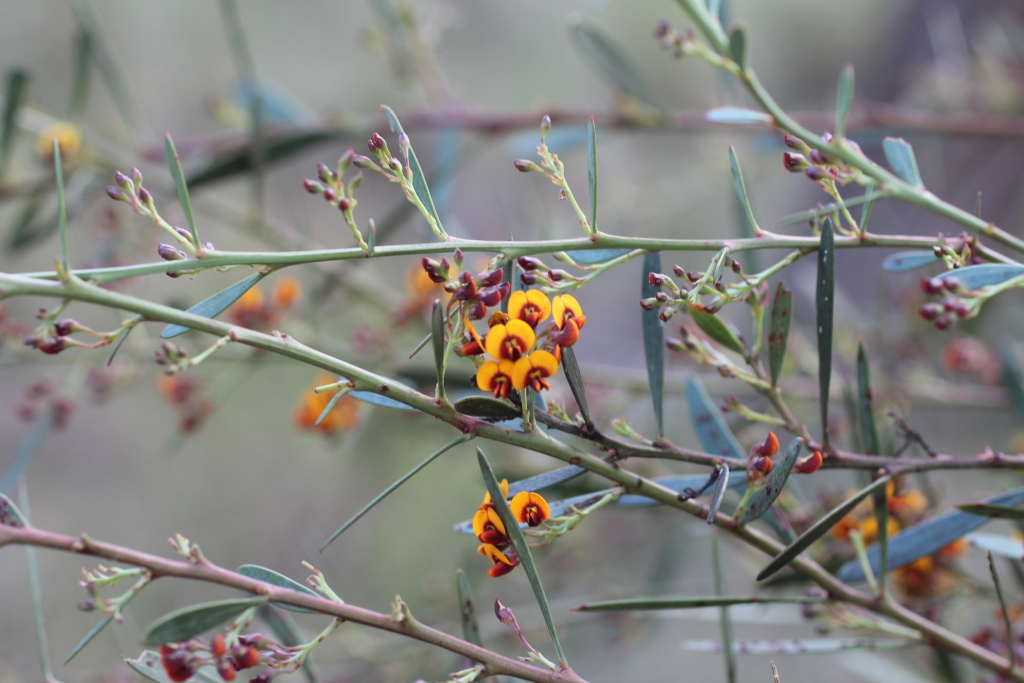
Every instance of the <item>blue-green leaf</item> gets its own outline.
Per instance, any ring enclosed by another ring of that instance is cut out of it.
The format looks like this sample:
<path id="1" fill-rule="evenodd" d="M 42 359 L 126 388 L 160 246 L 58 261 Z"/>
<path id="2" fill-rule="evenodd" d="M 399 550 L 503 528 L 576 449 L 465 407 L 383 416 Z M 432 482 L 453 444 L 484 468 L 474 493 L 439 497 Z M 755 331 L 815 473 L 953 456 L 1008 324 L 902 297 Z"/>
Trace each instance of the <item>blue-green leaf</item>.
<path id="1" fill-rule="evenodd" d="M 188 224 L 193 244 L 197 248 L 201 247 L 201 243 L 198 235 L 187 185 L 178 154 L 168 131 L 164 138 L 166 156 L 171 174 L 175 184 L 178 198 Z"/>
<path id="2" fill-rule="evenodd" d="M 880 639 L 855 637 L 849 638 L 796 639 L 772 641 L 768 640 L 738 640 L 733 642 L 732 647 L 737 654 L 750 655 L 768 655 L 772 656 L 810 654 L 825 654 L 846 651 L 868 651 L 893 650 L 921 646 L 923 641 L 915 639 Z M 718 641 L 702 640 L 684 640 L 682 646 L 685 651 L 719 653 L 723 651 L 722 643 Z"/>
<path id="3" fill-rule="evenodd" d="M 889 545 L 888 571 L 907 565 L 924 556 L 934 553 L 961 537 L 989 522 L 989 518 L 982 517 L 959 511 L 954 511 L 920 523 L 902 531 L 890 540 Z M 983 500 L 983 504 L 1011 506 L 1024 501 L 1024 487 Z M 856 558 L 843 565 L 837 575 L 839 579 L 848 583 L 866 580 L 864 574 Z M 873 573 L 878 576 L 880 568 L 879 547 L 868 548 L 867 554 Z"/>
<path id="4" fill-rule="evenodd" d="M 572 465 L 514 482 L 509 485 L 509 497 L 513 497 L 518 493 L 525 491 L 538 491 L 573 479 L 585 473 L 587 469 L 577 466 Z"/>
<path id="5" fill-rule="evenodd" d="M 710 503 L 706 520 L 708 525 L 712 524 L 726 492 L 729 486 L 730 472 L 728 466 L 721 464 L 715 468 L 716 475 L 715 486 Z"/>
<path id="6" fill-rule="evenodd" d="M 982 533 L 971 533 L 964 536 L 965 540 L 972 546 L 1001 556 L 1020 561 L 1024 561 L 1024 546 L 1020 539 L 1001 535 Z"/>
<path id="7" fill-rule="evenodd" d="M 759 482 L 749 487 L 743 499 L 740 503 L 734 515 L 737 524 L 744 525 L 757 519 L 766 513 L 781 493 L 796 462 L 800 453 L 804 441 L 800 438 L 796 438 L 789 445 L 780 458 L 777 458 L 771 471 Z"/>
<path id="8" fill-rule="evenodd" d="M 264 132 L 261 137 L 261 158 L 264 168 L 274 163 L 284 161 L 313 147 L 344 137 L 339 132 L 331 130 L 311 131 L 289 131 Z M 208 165 L 197 170 L 188 176 L 186 184 L 193 191 L 203 186 L 233 177 L 251 171 L 254 167 L 254 156 L 251 137 L 242 144 L 215 156 Z M 411 204 L 403 202 L 405 206 L 412 208 Z"/>
<path id="9" fill-rule="evenodd" d="M 714 123 L 734 125 L 744 125 L 759 124 L 764 125 L 769 124 L 773 121 L 772 116 L 763 112 L 739 107 L 725 106 L 710 109 L 705 112 L 705 119 L 710 122 Z"/>
<path id="10" fill-rule="evenodd" d="M 446 396 L 444 383 L 445 363 L 445 311 L 440 300 L 434 300 L 431 319 L 432 341 L 433 354 L 436 374 L 438 398 L 444 402 Z"/>
<path id="11" fill-rule="evenodd" d="M 823 604 L 829 601 L 827 597 L 802 596 L 684 596 L 661 598 L 637 598 L 602 601 L 587 603 L 574 607 L 572 611 L 587 612 L 606 611 L 661 610 L 693 609 L 751 604 Z"/>
<path id="12" fill-rule="evenodd" d="M 261 597 L 252 598 L 233 599 L 210 602 L 180 609 L 163 616 L 148 627 L 143 637 L 143 645 L 153 646 L 186 640 L 218 626 L 236 617 L 249 608 L 267 601 Z"/>
<path id="13" fill-rule="evenodd" d="M 793 293 L 780 282 L 777 287 L 772 306 L 767 341 L 770 376 L 772 386 L 776 386 L 783 366 L 788 343 L 788 337 L 792 316 Z"/>
<path id="14" fill-rule="evenodd" d="M 583 61 L 594 73 L 608 84 L 640 101 L 653 107 L 661 106 L 653 90 L 646 81 L 634 63 L 620 46 L 609 36 L 588 20 L 582 18 L 569 26 L 571 44 Z"/>
<path id="15" fill-rule="evenodd" d="M 113 621 L 114 617 L 111 615 L 106 617 L 96 624 L 76 646 L 67 657 L 64 662 L 65 666 L 69 662 L 101 632 Z M 139 590 L 132 590 L 125 598 L 119 607 L 122 611 L 127 604 L 139 594 Z"/>
<path id="16" fill-rule="evenodd" d="M 835 133 L 835 138 L 841 139 L 846 137 L 846 126 L 850 112 L 854 93 L 854 70 L 852 64 L 847 64 L 844 68 L 841 74 L 837 96 L 837 107 Z"/>
<path id="17" fill-rule="evenodd" d="M 315 597 L 321 596 L 309 587 L 271 569 L 253 564 L 247 564 L 239 567 L 237 571 L 241 575 L 283 588 Z M 304 613 L 318 613 L 314 610 L 276 602 L 271 604 L 283 609 Z"/>
<path id="18" fill-rule="evenodd" d="M 747 352 L 734 330 L 716 314 L 706 311 L 701 305 L 695 305 L 689 309 L 689 313 L 699 328 L 713 340 L 728 349 L 745 357 Z"/>
<path id="19" fill-rule="evenodd" d="M 908 183 L 919 189 L 924 188 L 912 146 L 901 138 L 885 137 L 882 144 L 883 151 L 890 166 L 895 174 Z"/>
<path id="20" fill-rule="evenodd" d="M 829 440 L 828 427 L 828 404 L 832 364 L 833 323 L 835 270 L 834 259 L 834 234 L 831 221 L 827 219 L 821 223 L 821 235 L 818 253 L 816 297 L 817 331 L 819 362 L 819 401 L 823 439 L 826 444 Z"/>
<path id="21" fill-rule="evenodd" d="M 742 71 L 746 71 L 748 66 L 747 59 L 747 40 L 745 27 L 741 25 L 736 25 L 729 31 L 729 53 L 731 58 L 739 67 Z"/>
<path id="22" fill-rule="evenodd" d="M 660 319 L 658 310 L 642 310 L 642 326 L 645 360 L 659 439 L 664 433 L 663 404 L 664 374 L 664 335 L 663 324 Z M 644 299 L 654 297 L 658 290 L 649 280 L 649 273 L 661 271 L 661 260 L 659 252 L 652 252 L 645 255 L 643 264 L 641 298 Z"/>
<path id="23" fill-rule="evenodd" d="M 193 306 L 187 310 L 188 313 L 207 318 L 214 318 L 229 307 L 262 279 L 267 275 L 263 273 L 255 273 Z M 191 328 L 176 324 L 168 324 L 161 333 L 160 337 L 166 339 L 172 338 L 188 332 Z"/>
<path id="24" fill-rule="evenodd" d="M 936 277 L 941 280 L 952 278 L 960 280 L 963 285 L 969 289 L 977 289 L 982 287 L 1000 284 L 1008 280 L 1024 275 L 1024 266 L 1009 264 L 979 264 L 944 272 Z"/>
<path id="25" fill-rule="evenodd" d="M 563 252 L 576 263 L 583 265 L 590 265 L 608 261 L 628 253 L 632 250 L 625 248 L 617 248 L 613 249 L 572 250 Z"/>
<path id="26" fill-rule="evenodd" d="M 410 146 L 408 153 L 408 162 L 413 174 L 413 187 L 420 201 L 434 219 L 438 231 L 447 239 L 447 235 L 442 226 L 441 220 L 430 193 L 426 178 L 414 149 Z M 401 135 L 404 131 L 395 113 L 387 106 L 381 105 L 380 109 L 386 116 L 390 124 L 392 131 Z"/>
<path id="27" fill-rule="evenodd" d="M 1024 509 L 1020 509 L 1001 505 L 983 504 L 964 504 L 957 506 L 958 509 L 969 514 L 996 519 L 1024 520 Z"/>
<path id="28" fill-rule="evenodd" d="M 590 416 L 582 375 L 572 346 L 562 349 L 562 365 L 565 376 L 588 429 L 593 429 L 594 426 Z"/>
<path id="29" fill-rule="evenodd" d="M 57 199 L 58 222 L 60 245 L 61 266 L 66 273 L 69 268 L 67 237 L 67 212 L 66 207 L 61 153 L 58 138 L 54 137 L 52 141 L 52 148 Z"/>
<path id="30" fill-rule="evenodd" d="M 755 235 L 760 234 L 761 231 L 756 220 L 749 200 L 737 155 L 734 147 L 729 145 L 730 165 L 735 190 L 739 200 L 744 210 L 749 226 Z M 724 256 L 719 263 L 724 263 Z"/>
<path id="31" fill-rule="evenodd" d="M 11 493 L 21 475 L 26 471 L 42 444 L 45 437 L 49 432 L 53 423 L 54 415 L 52 409 L 46 408 L 35 420 L 28 435 L 19 447 L 7 469 L 0 478 L 0 494 Z"/>
<path id="32" fill-rule="evenodd" d="M 588 125 L 588 180 L 591 204 L 591 229 L 595 234 L 597 230 L 597 208 L 598 190 L 597 167 L 596 132 L 595 117 L 591 115 Z"/>
<path id="33" fill-rule="evenodd" d="M 939 259 L 932 251 L 922 250 L 912 250 L 908 251 L 902 251 L 891 255 L 884 260 L 882 266 L 883 270 L 890 272 L 902 272 L 916 269 L 929 265 L 938 261 Z"/>
<path id="34" fill-rule="evenodd" d="M 725 421 L 718 406 L 713 402 L 700 380 L 692 375 L 686 378 L 686 396 L 690 419 L 703 449 L 707 452 L 716 455 L 737 458 L 746 457 Z"/>
<path id="35" fill-rule="evenodd" d="M 379 406 L 403 410 L 416 412 L 415 408 L 388 397 L 366 391 L 351 391 L 348 395 L 363 402 Z"/>

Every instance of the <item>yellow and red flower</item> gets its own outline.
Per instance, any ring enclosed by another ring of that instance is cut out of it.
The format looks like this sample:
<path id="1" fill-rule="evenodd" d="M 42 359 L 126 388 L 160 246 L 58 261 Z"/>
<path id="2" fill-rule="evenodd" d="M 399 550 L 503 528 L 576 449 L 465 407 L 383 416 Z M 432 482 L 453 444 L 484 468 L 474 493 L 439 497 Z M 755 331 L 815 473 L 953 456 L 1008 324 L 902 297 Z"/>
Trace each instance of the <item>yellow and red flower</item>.
<path id="1" fill-rule="evenodd" d="M 485 507 L 481 507 L 473 517 L 473 527 L 474 533 L 480 542 L 497 546 L 509 543 L 504 525 L 494 507 L 492 505 Z"/>
<path id="2" fill-rule="evenodd" d="M 565 347 L 571 346 L 577 341 L 580 331 L 585 324 L 586 320 L 580 305 L 576 299 L 569 294 L 555 296 L 552 302 L 552 310 L 555 324 L 559 331 L 548 336 L 560 346 Z"/>
<path id="3" fill-rule="evenodd" d="M 536 341 L 536 335 L 533 329 L 525 322 L 521 320 L 510 320 L 504 324 L 498 324 L 491 328 L 486 337 L 485 344 L 487 353 L 499 361 L 503 360 L 516 361 L 523 357 L 533 348 Z"/>
<path id="4" fill-rule="evenodd" d="M 478 552 L 491 560 L 494 564 L 488 571 L 488 575 L 495 577 L 499 577 L 509 573 L 518 563 L 518 558 L 512 550 L 509 554 L 513 556 L 510 558 L 495 545 L 485 543 L 478 547 Z"/>
<path id="5" fill-rule="evenodd" d="M 476 377 L 477 386 L 482 390 L 492 392 L 495 398 L 503 399 L 507 398 L 513 386 L 512 375 L 515 364 L 510 359 L 500 361 L 487 361 L 479 368 Z"/>
<path id="6" fill-rule="evenodd" d="M 525 491 L 516 494 L 510 502 L 510 508 L 517 521 L 526 523 L 532 527 L 538 526 L 550 517 L 550 510 L 548 504 L 540 494 Z"/>
<path id="7" fill-rule="evenodd" d="M 556 373 L 558 365 L 558 361 L 552 353 L 544 350 L 537 350 L 516 361 L 512 369 L 512 384 L 518 390 L 522 390 L 529 386 L 538 392 L 544 389 L 550 389 L 550 385 L 546 380 Z"/>
<path id="8" fill-rule="evenodd" d="M 518 290 L 510 296 L 508 304 L 508 318 L 515 320 L 521 320 L 527 323 L 530 327 L 535 329 L 537 325 L 547 319 L 551 312 L 551 304 L 545 294 L 538 290 Z"/>

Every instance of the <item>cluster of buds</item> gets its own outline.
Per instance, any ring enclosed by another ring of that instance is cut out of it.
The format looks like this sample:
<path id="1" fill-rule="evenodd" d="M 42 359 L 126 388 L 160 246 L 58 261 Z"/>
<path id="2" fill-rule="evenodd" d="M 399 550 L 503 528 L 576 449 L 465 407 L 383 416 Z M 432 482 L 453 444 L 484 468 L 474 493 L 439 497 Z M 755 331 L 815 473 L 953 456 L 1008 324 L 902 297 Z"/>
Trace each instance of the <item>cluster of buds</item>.
<path id="1" fill-rule="evenodd" d="M 303 188 L 310 194 L 321 195 L 329 204 L 338 208 L 352 231 L 357 243 L 364 253 L 369 254 L 372 248 L 364 241 L 361 232 L 355 223 L 354 208 L 358 205 L 353 193 L 363 184 L 364 176 L 359 170 L 347 183 L 343 181 L 343 176 L 350 165 L 360 169 L 373 162 L 369 158 L 354 154 L 353 148 L 348 148 L 339 159 L 336 170 L 332 170 L 326 164 L 317 163 L 317 179 L 307 179 L 303 181 Z M 371 220 L 371 238 L 373 231 Z"/>
<path id="2" fill-rule="evenodd" d="M 49 410 L 52 416 L 53 427 L 58 430 L 65 429 L 75 408 L 75 402 L 71 397 L 58 393 L 52 381 L 48 378 L 44 377 L 28 385 L 23 392 L 23 399 L 18 405 L 16 411 L 19 418 L 27 423 L 35 420 L 45 411 Z"/>
<path id="3" fill-rule="evenodd" d="M 164 374 L 170 376 L 189 368 L 189 352 L 184 348 L 173 344 L 165 340 L 154 354 L 154 360 L 156 364 L 164 367 Z"/>
<path id="4" fill-rule="evenodd" d="M 786 133 L 783 138 L 785 144 L 791 151 L 783 152 L 783 166 L 792 173 L 803 173 L 810 179 L 820 182 L 844 184 L 855 177 L 850 167 L 840 160 L 818 149 L 813 149 L 798 137 Z M 831 134 L 827 132 L 822 135 L 822 141 L 827 144 L 832 142 L 833 138 Z M 854 142 L 848 140 L 844 143 L 853 146 Z"/>
<path id="5" fill-rule="evenodd" d="M 57 354 L 71 347 L 93 349 L 108 345 L 121 330 L 111 333 L 98 332 L 72 319 L 57 319 L 57 313 L 40 309 L 35 318 L 41 321 L 40 325 L 23 339 L 23 344 L 49 355 Z M 93 344 L 74 339 L 71 335 L 77 333 L 83 333 L 98 339 Z"/>
<path id="6" fill-rule="evenodd" d="M 920 285 L 922 290 L 925 294 L 942 297 L 940 302 L 931 301 L 922 305 L 918 310 L 919 315 L 925 320 L 930 321 L 937 330 L 946 330 L 951 326 L 955 318 L 964 319 L 976 316 L 979 310 L 982 299 L 973 296 L 972 292 L 956 277 L 930 278 L 921 278 Z"/>
<path id="7" fill-rule="evenodd" d="M 684 31 L 678 31 L 668 20 L 662 20 L 657 24 L 653 33 L 659 40 L 661 47 L 671 52 L 672 56 L 676 58 L 680 58 L 692 49 L 692 47 L 696 42 L 696 33 L 692 28 L 688 28 Z"/>
<path id="8" fill-rule="evenodd" d="M 162 218 L 156 208 L 153 194 L 142 185 L 143 177 L 140 171 L 133 166 L 130 177 L 118 171 L 114 176 L 116 186 L 107 186 L 106 191 L 110 199 L 127 203 L 135 213 L 151 219 L 171 236 L 183 250 L 166 244 L 160 244 L 157 249 L 158 254 L 162 259 L 170 261 L 182 260 L 196 252 L 196 246 L 193 242 L 191 233 L 185 228 L 172 225 Z M 172 271 L 167 273 L 171 277 L 181 276 L 181 272 Z M 208 242 L 204 248 L 213 249 L 213 244 Z"/>
<path id="9" fill-rule="evenodd" d="M 497 577 L 507 574 L 520 563 L 489 493 L 487 493 L 472 520 L 474 533 L 481 544 L 477 551 L 493 562 L 492 567 L 487 571 L 490 576 Z M 550 509 L 544 498 L 538 493 L 524 491 L 516 494 L 508 504 L 516 520 L 531 527 L 537 527 L 550 517 Z M 500 487 L 504 497 L 508 497 L 508 480 L 502 480 Z"/>
<path id="10" fill-rule="evenodd" d="M 655 287 L 663 287 L 666 291 L 657 292 L 655 296 L 641 299 L 639 303 L 644 310 L 650 311 L 660 308 L 659 317 L 665 323 L 677 312 L 684 308 L 688 310 L 698 306 L 705 312 L 715 313 L 726 303 L 730 301 L 742 300 L 749 296 L 763 299 L 767 294 L 767 282 L 762 282 L 759 287 L 747 279 L 740 263 L 727 255 L 723 255 L 719 266 L 710 272 L 688 271 L 678 265 L 673 265 L 673 273 L 679 281 L 666 274 L 653 272 L 648 274 L 648 282 Z M 744 281 L 738 285 L 726 285 L 722 280 L 722 274 L 727 266 Z M 706 303 L 699 303 L 698 293 L 702 295 L 712 295 L 714 298 Z"/>
<path id="11" fill-rule="evenodd" d="M 520 280 L 524 286 L 528 287 L 537 285 L 554 289 L 565 286 L 561 283 L 579 283 L 584 281 L 562 269 L 550 269 L 543 262 L 536 258 L 527 256 L 517 258 L 518 265 L 524 272 L 520 274 Z"/>
<path id="12" fill-rule="evenodd" d="M 184 642 L 164 644 L 159 647 L 160 661 L 171 681 L 180 683 L 189 679 L 203 666 L 213 666 L 222 680 L 230 682 L 236 678 L 237 672 L 257 666 L 265 659 L 258 648 L 268 645 L 270 641 L 260 634 L 240 635 L 227 642 L 221 634 L 217 634 L 208 643 L 196 638 Z M 250 680 L 258 683 L 270 683 L 276 672 L 268 668 Z"/>
<path id="13" fill-rule="evenodd" d="M 158 376 L 158 389 L 160 394 L 174 407 L 178 414 L 178 427 L 181 432 L 186 433 L 195 432 L 212 412 L 214 407 L 212 400 L 203 393 L 201 380 L 190 374 L 177 374 L 172 376 L 164 375 Z"/>
<path id="14" fill-rule="evenodd" d="M 511 289 L 511 283 L 503 281 L 505 272 L 500 269 L 473 274 L 463 269 L 464 256 L 460 249 L 456 249 L 454 255 L 455 265 L 458 275 L 453 274 L 452 265 L 445 257 L 438 261 L 424 256 L 421 262 L 422 268 L 433 283 L 442 285 L 444 290 L 452 295 L 448 311 L 457 305 L 461 308 L 464 319 L 469 321 L 487 318 L 487 309 L 498 305 L 508 294 Z"/>

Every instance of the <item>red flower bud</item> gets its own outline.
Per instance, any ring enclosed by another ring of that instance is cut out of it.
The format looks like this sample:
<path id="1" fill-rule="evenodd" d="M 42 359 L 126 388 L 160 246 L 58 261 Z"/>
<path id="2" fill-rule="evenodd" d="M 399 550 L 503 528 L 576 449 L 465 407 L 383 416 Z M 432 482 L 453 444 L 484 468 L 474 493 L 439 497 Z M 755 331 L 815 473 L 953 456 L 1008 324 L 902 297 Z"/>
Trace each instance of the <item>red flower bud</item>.
<path id="1" fill-rule="evenodd" d="M 811 474 L 817 471 L 821 466 L 823 462 L 823 454 L 819 451 L 814 451 L 813 453 L 798 461 L 794 466 L 793 471 L 803 474 Z"/>
<path id="2" fill-rule="evenodd" d="M 480 286 L 487 287 L 494 286 L 500 283 L 504 276 L 504 272 L 501 268 L 496 270 L 482 273 L 478 275 Z"/>
<path id="3" fill-rule="evenodd" d="M 648 280 L 651 285 L 657 287 L 664 285 L 665 280 L 665 276 L 659 273 L 652 272 L 648 274 Z"/>
<path id="4" fill-rule="evenodd" d="M 926 320 L 931 321 L 935 320 L 940 315 L 941 315 L 944 309 L 942 305 L 937 303 L 932 302 L 923 305 L 919 308 L 918 312 L 921 317 Z"/>
<path id="5" fill-rule="evenodd" d="M 324 192 L 324 188 L 322 184 L 312 179 L 305 179 L 302 184 L 304 189 L 311 194 L 319 194 Z"/>

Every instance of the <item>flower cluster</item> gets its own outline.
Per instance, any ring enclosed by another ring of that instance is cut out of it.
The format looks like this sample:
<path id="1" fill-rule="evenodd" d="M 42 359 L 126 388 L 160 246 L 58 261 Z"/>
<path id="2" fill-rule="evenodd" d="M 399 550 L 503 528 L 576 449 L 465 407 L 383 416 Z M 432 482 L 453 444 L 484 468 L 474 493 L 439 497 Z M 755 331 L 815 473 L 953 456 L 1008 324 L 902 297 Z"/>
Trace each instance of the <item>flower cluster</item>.
<path id="1" fill-rule="evenodd" d="M 855 178 L 856 172 L 844 162 L 820 150 L 811 148 L 802 140 L 792 135 L 787 134 L 783 136 L 784 143 L 793 151 L 783 152 L 783 164 L 786 169 L 793 173 L 803 172 L 808 178 L 820 182 L 832 182 L 843 184 Z M 831 143 L 833 139 L 832 135 L 827 132 L 822 135 L 822 141 L 827 144 Z M 845 140 L 844 144 L 852 145 L 859 149 L 853 141 Z"/>
<path id="2" fill-rule="evenodd" d="M 160 661 L 171 681 L 180 683 L 192 677 L 200 667 L 209 665 L 215 667 L 220 677 L 225 681 L 234 681 L 237 672 L 259 665 L 263 659 L 257 647 L 262 639 L 259 635 L 250 636 L 240 635 L 228 644 L 222 635 L 216 634 L 209 643 L 195 638 L 185 642 L 164 644 L 159 647 Z M 269 683 L 272 677 L 267 670 L 252 680 L 262 683 Z"/>
<path id="3" fill-rule="evenodd" d="M 985 299 L 975 296 L 973 292 L 963 285 L 962 281 L 958 277 L 932 278 L 921 278 L 920 285 L 922 290 L 925 294 L 942 297 L 940 302 L 931 301 L 922 305 L 917 312 L 925 320 L 931 322 L 937 330 L 947 330 L 956 319 L 964 319 L 976 317 Z"/>
<path id="4" fill-rule="evenodd" d="M 284 277 L 276 282 L 269 297 L 265 296 L 259 285 L 255 285 L 244 293 L 229 309 L 229 318 L 232 324 L 259 331 L 268 331 L 274 328 L 280 316 L 289 312 L 295 307 L 301 295 L 301 284 L 295 278 Z"/>
<path id="5" fill-rule="evenodd" d="M 474 533 L 481 544 L 478 548 L 478 552 L 488 558 L 494 564 L 487 572 L 491 577 L 498 577 L 509 573 L 520 561 L 512 546 L 506 530 L 488 492 L 472 521 Z M 517 494 L 509 502 L 509 506 L 515 519 L 532 527 L 537 527 L 550 517 L 550 509 L 544 498 L 539 493 L 523 491 Z M 508 481 L 503 479 L 500 485 L 503 494 L 507 499 L 508 491 Z"/>
<path id="6" fill-rule="evenodd" d="M 747 482 L 752 485 L 771 472 L 774 464 L 771 458 L 779 451 L 779 440 L 773 432 L 769 432 L 764 442 L 759 444 L 755 444 L 751 449 L 747 467 Z M 823 454 L 816 450 L 809 455 L 797 461 L 793 468 L 793 472 L 804 474 L 811 474 L 817 471 L 822 465 L 824 458 Z"/>

